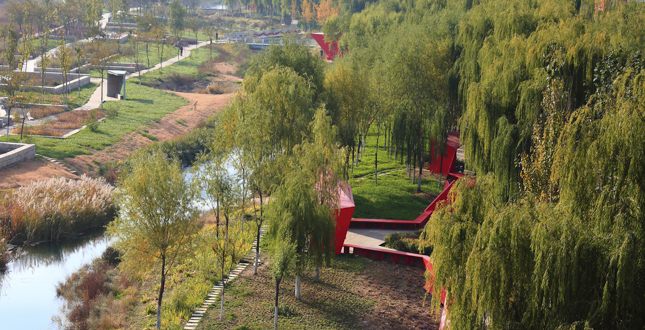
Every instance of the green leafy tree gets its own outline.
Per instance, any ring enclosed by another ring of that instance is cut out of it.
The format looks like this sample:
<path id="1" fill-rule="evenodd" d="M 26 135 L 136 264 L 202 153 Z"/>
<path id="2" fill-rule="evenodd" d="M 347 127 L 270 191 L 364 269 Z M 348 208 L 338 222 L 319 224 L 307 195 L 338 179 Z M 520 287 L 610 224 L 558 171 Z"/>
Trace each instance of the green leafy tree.
<path id="1" fill-rule="evenodd" d="M 289 238 L 295 247 L 296 259 L 295 265 L 296 279 L 295 293 L 296 299 L 300 300 L 300 276 L 305 269 L 311 265 L 318 266 L 331 261 L 334 249 L 333 243 L 335 223 L 332 211 L 337 208 L 338 198 L 338 180 L 334 171 L 338 169 L 337 162 L 337 148 L 330 118 L 325 114 L 324 110 L 319 110 L 312 125 L 313 140 L 295 148 L 288 174 L 277 189 L 273 196 L 274 200 L 268 205 L 267 216 L 269 227 L 267 234 L 271 239 L 279 241 Z"/>
<path id="2" fill-rule="evenodd" d="M 183 6 L 179 0 L 173 0 L 170 4 L 170 27 L 172 30 L 174 35 L 177 36 L 179 32 L 183 30 L 185 26 L 186 9 Z"/>
<path id="3" fill-rule="evenodd" d="M 138 153 L 132 160 L 130 169 L 122 175 L 117 196 L 120 207 L 119 216 L 108 227 L 108 233 L 115 239 L 117 248 L 124 253 L 122 259 L 126 268 L 137 270 L 144 270 L 154 266 L 159 267 L 160 283 L 157 299 L 157 329 L 161 329 L 161 310 L 166 279 L 178 259 L 189 253 L 190 241 L 198 230 L 196 219 L 196 211 L 193 204 L 195 193 L 184 177 L 180 164 L 177 160 L 169 160 L 161 151 L 145 152 Z"/>

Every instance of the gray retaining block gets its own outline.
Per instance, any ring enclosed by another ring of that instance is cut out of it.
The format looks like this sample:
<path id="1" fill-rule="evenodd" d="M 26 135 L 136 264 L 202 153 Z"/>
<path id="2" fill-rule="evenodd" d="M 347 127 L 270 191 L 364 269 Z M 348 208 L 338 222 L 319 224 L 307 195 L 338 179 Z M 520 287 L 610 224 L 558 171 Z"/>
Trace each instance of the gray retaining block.
<path id="1" fill-rule="evenodd" d="M 25 160 L 31 159 L 35 157 L 35 145 L 31 144 L 12 143 L 4 142 L 0 142 L 0 168 L 7 167 Z"/>

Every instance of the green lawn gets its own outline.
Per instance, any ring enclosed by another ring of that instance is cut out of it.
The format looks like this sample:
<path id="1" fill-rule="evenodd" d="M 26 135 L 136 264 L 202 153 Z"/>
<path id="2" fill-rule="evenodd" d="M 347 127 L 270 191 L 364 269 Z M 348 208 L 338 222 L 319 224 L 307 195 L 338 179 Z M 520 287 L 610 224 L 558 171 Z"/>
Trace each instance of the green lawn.
<path id="1" fill-rule="evenodd" d="M 184 58 L 179 62 L 167 67 L 165 67 L 161 70 L 157 70 L 149 73 L 142 76 L 142 83 L 147 84 L 151 84 L 157 81 L 162 81 L 166 78 L 174 74 L 190 76 L 196 78 L 200 78 L 200 74 L 198 70 L 199 66 L 210 59 L 210 51 L 206 48 L 198 48 L 191 51 L 191 56 Z M 213 56 L 217 56 L 214 51 Z"/>
<path id="2" fill-rule="evenodd" d="M 191 39 L 195 39 L 195 35 L 193 31 L 189 29 L 184 29 L 180 35 L 183 38 Z M 210 40 L 210 37 L 203 32 L 203 30 L 199 29 L 197 33 L 197 40 L 201 42 L 202 41 L 206 41 Z M 215 39 L 215 37 L 213 34 L 213 39 Z"/>
<path id="3" fill-rule="evenodd" d="M 349 182 L 352 187 L 356 207 L 353 216 L 357 218 L 370 218 L 404 220 L 413 220 L 422 213 L 431 201 L 427 197 L 432 198 L 441 192 L 436 179 L 422 179 L 421 191 L 426 194 L 416 194 L 417 183 L 412 184 L 412 180 L 407 175 L 405 164 L 401 164 L 390 157 L 387 151 L 383 149 L 383 136 L 379 139 L 378 166 L 378 186 L 374 180 L 374 167 L 376 136 L 376 130 L 372 129 L 366 140 L 366 150 L 358 166 L 354 168 L 353 177 Z"/>
<path id="4" fill-rule="evenodd" d="M 49 39 L 48 42 L 48 44 L 46 48 L 46 51 L 48 51 L 60 45 L 60 41 L 59 40 L 55 40 Z M 37 39 L 32 40 L 32 44 L 38 53 L 39 55 L 41 51 L 41 39 L 39 38 Z"/>
<path id="5" fill-rule="evenodd" d="M 98 85 L 94 83 L 89 83 L 81 88 L 80 98 L 77 89 L 70 91 L 68 98 L 68 105 L 70 109 L 74 109 L 86 103 Z M 39 92 L 23 92 L 19 94 L 25 99 L 20 99 L 24 102 L 31 103 L 42 103 L 42 94 Z M 53 104 L 58 105 L 65 104 L 63 100 L 64 100 L 62 95 L 48 94 L 46 92 L 44 99 L 44 104 Z"/>
<path id="6" fill-rule="evenodd" d="M 31 143 L 36 144 L 36 152 L 46 156 L 60 159 L 85 154 L 91 154 L 93 150 L 99 150 L 118 142 L 124 134 L 135 131 L 140 126 L 146 125 L 151 121 L 159 119 L 166 115 L 187 104 L 186 100 L 173 94 L 143 86 L 139 89 L 137 83 L 127 82 L 127 101 L 111 101 L 104 103 L 104 109 L 109 110 L 116 110 L 119 114 L 115 117 L 109 118 L 100 123 L 98 131 L 94 132 L 86 129 L 66 139 L 58 139 L 30 137 Z M 19 140 L 19 136 L 10 136 L 9 141 L 15 142 Z"/>

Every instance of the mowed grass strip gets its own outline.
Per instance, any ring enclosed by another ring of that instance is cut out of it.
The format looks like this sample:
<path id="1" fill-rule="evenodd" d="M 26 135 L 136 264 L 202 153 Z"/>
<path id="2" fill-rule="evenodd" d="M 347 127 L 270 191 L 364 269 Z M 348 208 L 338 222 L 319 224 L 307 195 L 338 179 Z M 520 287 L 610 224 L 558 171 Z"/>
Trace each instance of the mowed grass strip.
<path id="1" fill-rule="evenodd" d="M 321 268 L 320 283 L 314 283 L 313 271 L 306 273 L 301 280 L 302 301 L 296 301 L 294 295 L 294 280 L 293 276 L 284 279 L 281 285 L 279 297 L 280 311 L 278 328 L 283 330 L 300 329 L 396 329 L 431 328 L 436 323 L 428 308 L 421 307 L 424 294 L 423 285 L 425 281 L 422 269 L 371 260 L 353 256 L 336 256 L 331 266 Z M 260 267 L 258 276 L 253 275 L 253 268 L 251 264 L 239 278 L 227 286 L 224 301 L 224 319 L 220 321 L 219 316 L 220 298 L 210 308 L 197 329 L 203 330 L 226 329 L 272 329 L 274 316 L 275 284 L 269 274 L 268 266 L 265 264 Z"/>
<path id="2" fill-rule="evenodd" d="M 104 108 L 108 114 L 113 110 L 117 111 L 117 116 L 108 118 L 100 123 L 97 131 L 93 132 L 88 129 L 84 129 L 66 139 L 57 139 L 34 137 L 30 137 L 31 143 L 36 144 L 36 152 L 45 156 L 60 159 L 82 155 L 91 154 L 93 150 L 100 150 L 119 141 L 123 135 L 137 130 L 138 127 L 146 125 L 152 121 L 157 120 L 187 104 L 186 100 L 173 94 L 143 86 L 139 87 L 136 83 L 126 82 L 127 101 L 110 101 L 104 103 Z M 19 136 L 10 136 L 9 141 L 15 142 L 19 141 Z"/>
<path id="3" fill-rule="evenodd" d="M 379 141 L 378 162 L 378 184 L 375 183 L 374 174 L 374 166 L 376 147 L 376 129 L 374 124 L 367 137 L 365 152 L 358 165 L 354 167 L 353 178 L 349 182 L 352 188 L 356 207 L 352 217 L 356 218 L 390 219 L 395 220 L 413 220 L 421 214 L 434 198 L 441 192 L 443 187 L 439 188 L 437 180 L 432 178 L 422 178 L 421 193 L 416 193 L 417 183 L 413 184 L 411 179 L 407 174 L 406 166 L 393 158 L 383 147 L 384 138 L 382 129 Z M 425 177 L 428 170 L 424 170 Z"/>
<path id="4" fill-rule="evenodd" d="M 205 47 L 195 49 L 191 50 L 191 54 L 187 58 L 183 58 L 178 62 L 166 67 L 148 73 L 142 76 L 142 84 L 150 84 L 156 81 L 161 81 L 173 75 L 184 75 L 199 79 L 201 76 L 199 70 L 200 65 L 210 59 L 210 50 Z M 217 52 L 213 52 L 213 57 L 217 57 Z"/>
<path id="5" fill-rule="evenodd" d="M 75 86 L 71 84 L 68 97 L 68 104 L 70 110 L 84 105 L 89 99 L 91 95 L 98 86 L 96 83 L 90 83 L 80 88 L 80 96 L 79 98 L 78 88 L 72 88 Z M 43 101 L 41 92 L 33 91 L 23 92 L 19 93 L 18 98 L 19 102 L 41 104 Z M 46 93 L 44 97 L 44 104 L 61 105 L 65 104 L 63 95 Z"/>
<path id="6" fill-rule="evenodd" d="M 355 205 L 354 218 L 390 219 L 397 220 L 413 220 L 419 216 L 441 190 L 438 186 L 438 181 L 434 179 L 422 178 L 421 194 L 416 193 L 417 184 L 411 184 L 411 178 L 407 178 L 407 173 L 405 169 L 392 170 L 389 174 L 378 176 L 378 185 L 376 185 L 373 178 L 354 179 L 349 183 L 352 187 Z"/>

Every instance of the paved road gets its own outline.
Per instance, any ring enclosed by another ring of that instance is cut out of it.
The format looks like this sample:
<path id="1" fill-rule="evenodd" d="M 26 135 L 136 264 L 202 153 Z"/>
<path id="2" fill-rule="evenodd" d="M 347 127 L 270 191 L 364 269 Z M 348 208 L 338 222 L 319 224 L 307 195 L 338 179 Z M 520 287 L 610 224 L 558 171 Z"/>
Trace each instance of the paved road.
<path id="1" fill-rule="evenodd" d="M 107 98 L 106 78 L 103 83 L 99 86 L 91 96 L 88 102 L 84 105 L 73 110 L 90 110 L 100 108 L 101 102 L 101 88 L 103 91 L 103 101 L 112 100 L 117 100 L 114 98 Z M 165 67 L 186 58 L 191 55 L 191 50 L 201 47 L 208 44 L 210 42 L 207 41 L 199 43 L 196 45 L 189 46 L 184 48 L 184 55 L 180 57 L 174 57 L 168 60 L 154 66 L 154 67 L 147 69 L 141 71 L 141 75 L 160 69 L 162 66 Z M 129 79 L 133 77 L 138 77 L 139 73 L 137 72 L 126 75 L 126 79 Z M 92 82 L 100 82 L 100 78 L 96 80 L 92 80 Z M 126 100 L 127 98 L 127 89 L 126 91 Z"/>
<path id="2" fill-rule="evenodd" d="M 348 232 L 344 243 L 368 247 L 381 248 L 383 249 L 394 250 L 380 245 L 384 243 L 384 237 L 393 233 L 398 232 L 413 232 L 410 230 L 380 229 L 370 229 L 350 228 Z"/>

